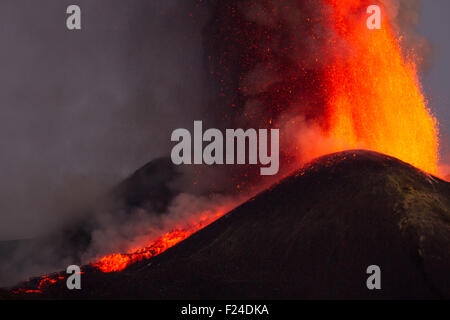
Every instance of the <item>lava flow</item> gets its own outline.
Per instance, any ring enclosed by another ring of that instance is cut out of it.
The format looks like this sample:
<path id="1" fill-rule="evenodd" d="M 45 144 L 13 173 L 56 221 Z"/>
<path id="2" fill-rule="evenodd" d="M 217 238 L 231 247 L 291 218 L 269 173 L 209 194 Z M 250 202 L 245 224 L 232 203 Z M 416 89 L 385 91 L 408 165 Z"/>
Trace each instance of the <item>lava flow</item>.
<path id="1" fill-rule="evenodd" d="M 182 241 L 197 231 L 205 227 L 209 224 L 215 221 L 226 213 L 226 210 L 221 210 L 211 215 L 205 214 L 196 222 L 192 223 L 185 227 L 176 229 L 166 233 L 157 239 L 151 242 L 144 247 L 131 250 L 129 253 L 123 254 L 118 253 L 105 256 L 96 263 L 92 265 L 104 272 L 116 272 L 124 269 L 131 264 L 146 259 L 153 257 Z"/>
<path id="2" fill-rule="evenodd" d="M 26 293 L 24 294 L 41 293 L 46 288 L 57 283 L 59 281 L 64 280 L 64 276 L 61 275 L 57 273 L 56 273 L 49 275 L 45 275 L 39 278 L 38 283 L 35 289 L 25 289 L 21 288 L 11 291 L 15 294 Z"/>
<path id="3" fill-rule="evenodd" d="M 405 58 L 402 53 L 401 38 L 396 38 L 387 17 L 387 10 L 383 11 L 383 22 L 380 30 L 370 30 L 364 27 L 366 16 L 360 14 L 369 2 L 362 0 L 326 0 L 333 8 L 329 23 L 338 36 L 331 41 L 329 49 L 332 62 L 326 69 L 325 86 L 329 94 L 327 101 L 329 132 L 338 145 L 336 151 L 357 148 L 364 148 L 390 155 L 409 163 L 429 173 L 437 174 L 439 156 L 437 122 L 428 109 L 417 76 L 414 52 L 408 52 Z"/>

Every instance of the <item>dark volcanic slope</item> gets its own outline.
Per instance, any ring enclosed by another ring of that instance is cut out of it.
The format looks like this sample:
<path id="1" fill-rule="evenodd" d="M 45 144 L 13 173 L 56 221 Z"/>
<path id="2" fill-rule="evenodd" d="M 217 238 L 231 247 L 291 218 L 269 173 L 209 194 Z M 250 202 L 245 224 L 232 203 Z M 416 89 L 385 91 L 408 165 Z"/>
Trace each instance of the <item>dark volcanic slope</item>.
<path id="1" fill-rule="evenodd" d="M 131 266 L 122 272 L 114 274 L 88 272 L 83 275 L 83 289 L 76 293 L 63 289 L 65 285 L 50 287 L 42 297 L 75 298 L 309 298 L 450 298 L 450 184 L 422 172 L 396 159 L 369 151 L 350 151 L 324 157 L 234 210 L 223 218 L 157 257 Z M 366 268 L 373 264 L 380 265 L 382 272 L 382 291 L 369 291 L 366 287 Z"/>

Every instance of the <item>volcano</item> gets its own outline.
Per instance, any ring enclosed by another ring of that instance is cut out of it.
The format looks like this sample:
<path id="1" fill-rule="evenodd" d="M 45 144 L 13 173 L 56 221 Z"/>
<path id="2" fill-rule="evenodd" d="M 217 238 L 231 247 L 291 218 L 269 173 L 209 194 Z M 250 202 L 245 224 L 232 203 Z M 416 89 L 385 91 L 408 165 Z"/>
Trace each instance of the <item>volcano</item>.
<path id="1" fill-rule="evenodd" d="M 233 210 L 215 222 L 159 255 L 133 264 L 121 272 L 103 273 L 91 266 L 84 267 L 82 278 L 82 290 L 67 291 L 65 281 L 56 282 L 39 293 L 25 294 L 23 290 L 36 288 L 36 280 L 21 284 L 21 293 L 3 293 L 4 298 L 36 298 L 83 299 L 106 298 L 183 299 L 412 299 L 450 298 L 450 184 L 392 157 L 369 151 L 356 150 L 337 153 L 319 158 Z M 371 265 L 378 265 L 381 270 L 381 290 L 367 290 L 367 267 Z"/>

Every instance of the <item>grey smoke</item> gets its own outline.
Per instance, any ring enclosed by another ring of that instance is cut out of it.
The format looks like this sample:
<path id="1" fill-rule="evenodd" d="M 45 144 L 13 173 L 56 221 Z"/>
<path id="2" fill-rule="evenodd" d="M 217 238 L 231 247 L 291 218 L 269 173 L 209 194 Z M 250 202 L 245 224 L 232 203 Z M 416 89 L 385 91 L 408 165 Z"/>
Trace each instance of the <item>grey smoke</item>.
<path id="1" fill-rule="evenodd" d="M 0 74 L 0 144 L 2 152 L 0 159 L 0 240 L 28 238 L 47 233 L 59 227 L 79 211 L 77 207 L 90 200 L 150 160 L 167 153 L 171 131 L 175 128 L 188 126 L 199 115 L 208 97 L 208 86 L 203 77 L 203 57 L 201 33 L 206 16 L 189 1 L 163 0 L 141 1 L 76 1 L 82 9 L 82 31 L 70 32 L 65 28 L 66 8 L 73 2 L 45 0 L 35 1 L 9 0 L 0 2 L 0 61 L 2 66 Z"/>

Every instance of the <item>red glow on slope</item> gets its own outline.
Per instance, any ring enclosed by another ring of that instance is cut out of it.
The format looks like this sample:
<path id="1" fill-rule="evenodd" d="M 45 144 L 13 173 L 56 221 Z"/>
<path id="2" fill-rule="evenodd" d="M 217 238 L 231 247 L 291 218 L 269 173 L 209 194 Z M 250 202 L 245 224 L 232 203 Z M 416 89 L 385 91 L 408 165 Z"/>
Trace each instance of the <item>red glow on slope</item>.
<path id="1" fill-rule="evenodd" d="M 205 214 L 198 220 L 200 221 L 192 223 L 188 226 L 170 231 L 155 240 L 148 243 L 145 247 L 133 249 L 129 253 L 123 254 L 118 253 L 107 255 L 92 265 L 104 272 L 112 272 L 121 271 L 131 264 L 136 262 L 156 256 L 182 241 L 190 236 L 194 233 L 215 221 L 226 213 L 226 210 L 222 210 L 212 214 Z"/>

